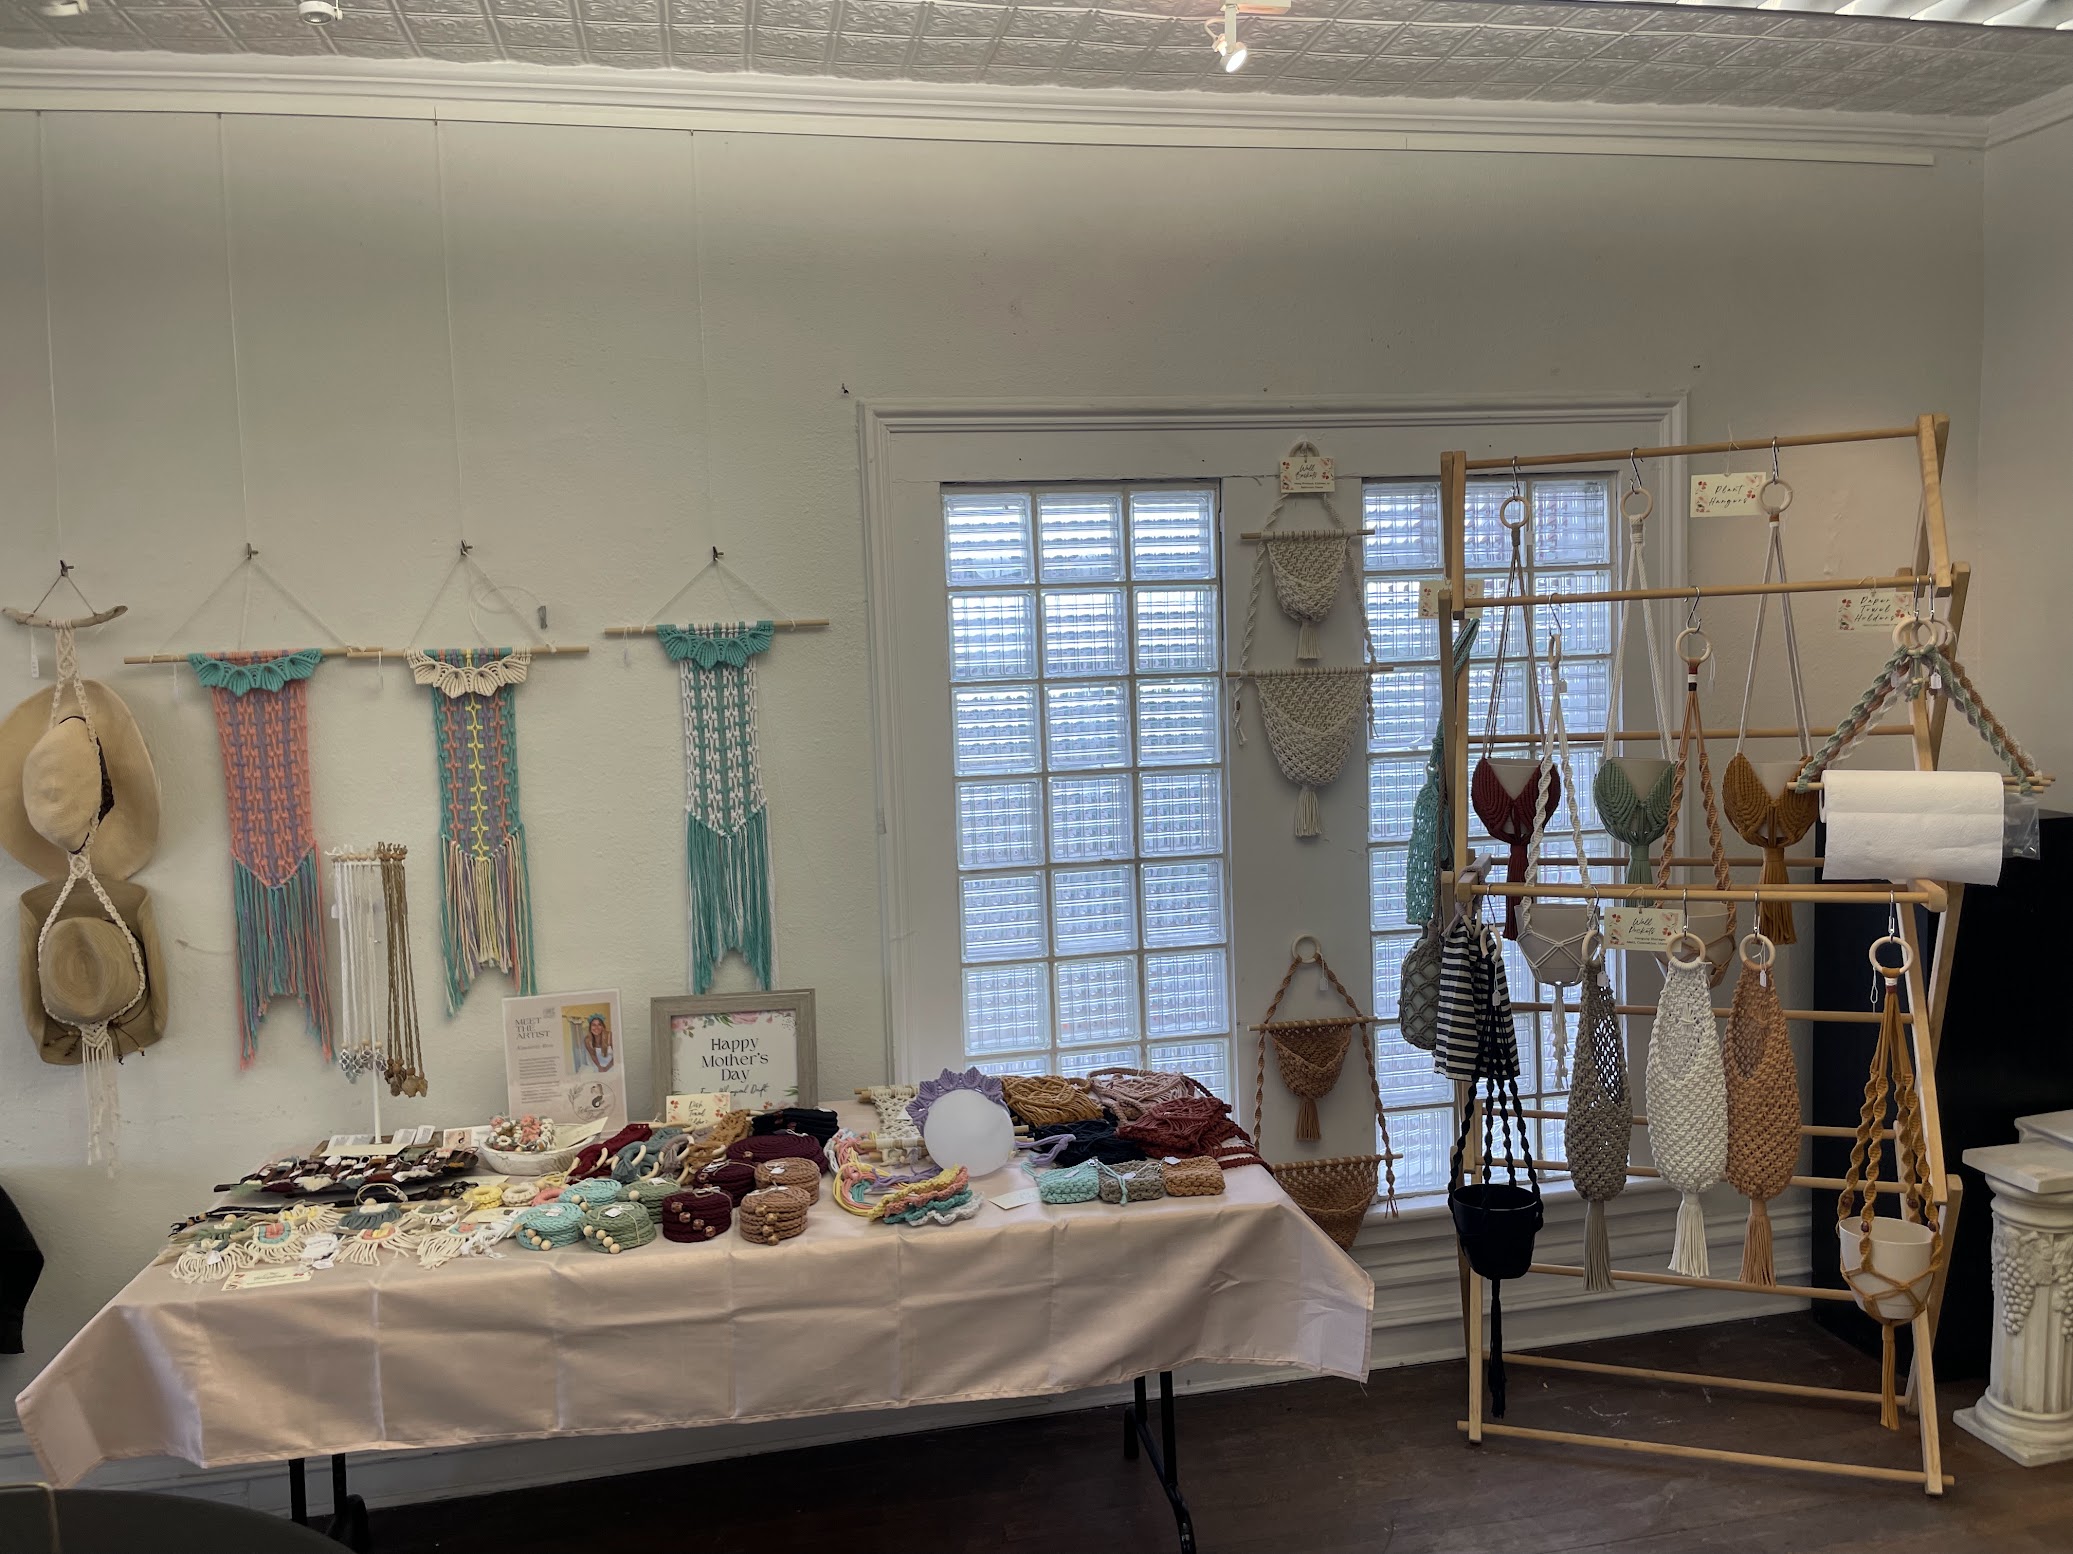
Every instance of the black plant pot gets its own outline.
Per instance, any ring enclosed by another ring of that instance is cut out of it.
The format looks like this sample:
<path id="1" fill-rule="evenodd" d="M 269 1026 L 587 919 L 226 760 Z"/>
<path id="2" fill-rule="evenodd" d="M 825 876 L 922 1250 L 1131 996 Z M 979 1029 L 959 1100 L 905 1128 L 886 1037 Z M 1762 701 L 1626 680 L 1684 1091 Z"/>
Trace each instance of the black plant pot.
<path id="1" fill-rule="evenodd" d="M 1475 1274 L 1492 1281 L 1522 1278 L 1531 1264 L 1535 1239 L 1544 1219 L 1543 1202 L 1538 1192 L 1526 1187 L 1504 1183 L 1468 1183 L 1453 1190 L 1448 1201 L 1459 1239 Z"/>

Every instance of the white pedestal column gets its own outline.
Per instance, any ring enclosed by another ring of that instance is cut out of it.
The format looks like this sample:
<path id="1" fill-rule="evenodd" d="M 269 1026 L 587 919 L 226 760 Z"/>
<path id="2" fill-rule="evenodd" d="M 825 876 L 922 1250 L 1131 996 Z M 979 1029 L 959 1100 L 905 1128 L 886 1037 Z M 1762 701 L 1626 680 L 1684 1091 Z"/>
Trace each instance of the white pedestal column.
<path id="1" fill-rule="evenodd" d="M 2027 1467 L 2073 1459 L 2073 1149 L 2046 1131 L 2057 1120 L 2073 1124 L 2073 1113 L 2018 1119 L 2023 1142 L 1968 1150 L 1963 1159 L 1986 1176 L 1993 1190 L 1992 1256 L 1995 1314 L 1989 1388 L 1975 1406 L 1956 1413 L 1957 1424 Z"/>

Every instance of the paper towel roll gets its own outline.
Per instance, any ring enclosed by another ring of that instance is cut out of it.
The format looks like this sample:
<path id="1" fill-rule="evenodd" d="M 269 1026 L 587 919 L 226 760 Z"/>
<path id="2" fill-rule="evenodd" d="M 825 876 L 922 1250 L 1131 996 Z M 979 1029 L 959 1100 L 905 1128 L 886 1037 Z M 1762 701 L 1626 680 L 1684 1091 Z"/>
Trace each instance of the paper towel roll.
<path id="1" fill-rule="evenodd" d="M 1828 771 L 1823 774 L 1823 817 L 1827 824 L 1822 879 L 1930 880 L 1990 884 L 1998 882 L 2003 856 L 2003 785 L 1993 772 Z"/>

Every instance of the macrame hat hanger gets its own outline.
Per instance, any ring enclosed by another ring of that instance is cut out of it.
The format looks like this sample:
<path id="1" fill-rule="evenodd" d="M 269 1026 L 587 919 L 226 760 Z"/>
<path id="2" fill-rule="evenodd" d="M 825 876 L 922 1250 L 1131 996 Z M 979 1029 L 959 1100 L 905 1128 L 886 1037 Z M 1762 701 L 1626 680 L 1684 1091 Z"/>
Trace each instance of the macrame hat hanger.
<path id="1" fill-rule="evenodd" d="M 1803 838 L 1818 816 L 1818 800 L 1792 786 L 1790 778 L 1775 793 L 1743 752 L 1770 596 L 1762 593 L 1758 598 L 1734 755 L 1722 775 L 1721 799 L 1727 818 L 1739 836 L 1762 851 L 1761 884 L 1785 884 L 1788 880 L 1784 852 Z M 1788 582 L 1780 521 L 1794 494 L 1779 473 L 1777 445 L 1773 442 L 1771 479 L 1759 491 L 1758 501 L 1767 517 L 1767 545 L 1763 583 Z M 1812 755 L 1803 681 L 1790 593 L 1779 595 L 1782 634 L 1802 764 Z M 1763 901 L 1757 908 L 1758 932 L 1775 946 L 1797 942 L 1792 907 L 1787 901 Z"/>
<path id="2" fill-rule="evenodd" d="M 1516 788 L 1505 780 L 1494 756 L 1499 707 L 1506 669 L 1513 606 L 1502 607 L 1483 740 L 1483 752 L 1470 776 L 1470 797 L 1475 812 L 1493 839 L 1509 845 L 1508 881 L 1522 884 L 1528 875 L 1528 848 L 1543 808 L 1548 814 L 1560 800 L 1560 780 L 1552 766 L 1539 755 L 1537 747 L 1545 738 L 1534 636 L 1533 605 L 1517 605 L 1523 622 L 1523 655 L 1528 734 L 1535 740 L 1535 754 L 1509 763 L 1518 777 Z M 1510 549 L 1505 593 L 1512 598 L 1531 599 L 1534 586 L 1530 504 L 1515 476 L 1514 491 L 1499 504 L 1498 521 L 1507 532 Z M 1506 898 L 1504 937 L 1515 940 L 1519 935 L 1518 898 Z"/>
<path id="3" fill-rule="evenodd" d="M 1712 649 L 1700 622 L 1698 597 L 1693 596 L 1686 626 L 1678 635 L 1674 647 L 1684 666 L 1685 694 L 1683 718 L 1672 775 L 1663 850 L 1656 867 L 1656 883 L 1663 888 L 1671 885 L 1679 817 L 1696 756 L 1696 778 L 1706 830 L 1715 889 L 1730 892 L 1734 885 L 1726 858 L 1717 799 L 1712 780 L 1699 694 L 1699 670 L 1712 658 Z M 1736 942 L 1736 908 L 1732 901 L 1705 904 L 1700 913 L 1709 926 L 1717 919 L 1721 924 L 1717 933 L 1701 937 L 1709 970 L 1709 985 L 1718 985 L 1733 960 Z M 1687 899 L 1684 916 L 1687 932 L 1694 921 Z"/>
<path id="4" fill-rule="evenodd" d="M 1625 880 L 1629 885 L 1650 883 L 1649 847 L 1663 835 L 1669 815 L 1672 759 L 1665 708 L 1666 701 L 1654 611 L 1650 602 L 1629 600 L 1616 607 L 1610 669 L 1615 688 L 1622 683 L 1626 664 L 1627 620 L 1637 604 L 1642 617 L 1655 729 L 1661 757 L 1633 756 L 1618 753 L 1618 718 L 1608 716 L 1593 790 L 1594 802 L 1606 831 L 1629 848 Z M 1645 526 L 1653 510 L 1653 494 L 1643 485 L 1638 455 L 1630 458 L 1631 480 L 1620 500 L 1620 511 L 1629 528 L 1623 589 L 1646 590 L 1649 586 L 1645 552 Z M 1658 760 L 1662 769 L 1638 786 L 1634 776 Z M 1624 697 L 1614 697 L 1615 706 L 1623 705 Z"/>
<path id="5" fill-rule="evenodd" d="M 1789 1187 L 1799 1156 L 1801 1103 L 1798 1077 L 1787 1024 L 1775 986 L 1776 947 L 1759 930 L 1744 937 L 1740 947 L 1741 965 L 1723 1041 L 1726 1079 L 1728 1144 L 1725 1177 L 1750 1203 L 1740 1276 L 1743 1282 L 1766 1284 L 1775 1282 L 1775 1261 L 1767 1202 Z"/>
<path id="6" fill-rule="evenodd" d="M 1721 1043 L 1713 1012 L 1704 943 L 1687 929 L 1670 940 L 1662 992 L 1652 1024 L 1646 1066 L 1646 1091 L 1651 1149 L 1661 1177 L 1681 1193 L 1669 1266 L 1674 1273 L 1707 1278 L 1710 1268 L 1701 1195 L 1723 1177 L 1727 1156 L 1727 1097 Z"/>

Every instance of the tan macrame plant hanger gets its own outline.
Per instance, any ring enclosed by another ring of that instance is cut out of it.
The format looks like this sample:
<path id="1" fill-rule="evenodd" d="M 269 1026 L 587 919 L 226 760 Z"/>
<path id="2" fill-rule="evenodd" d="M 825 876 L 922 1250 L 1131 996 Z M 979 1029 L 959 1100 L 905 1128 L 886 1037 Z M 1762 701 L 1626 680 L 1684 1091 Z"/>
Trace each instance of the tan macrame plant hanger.
<path id="1" fill-rule="evenodd" d="M 1282 1080 L 1300 1101 L 1295 1133 L 1298 1142 L 1316 1142 L 1320 1135 L 1315 1104 L 1337 1081 L 1348 1046 L 1358 1039 L 1366 1065 L 1382 1153 L 1271 1165 L 1270 1169 L 1293 1200 L 1343 1248 L 1350 1245 L 1368 1209 L 1377 1201 L 1378 1166 L 1386 1188 L 1379 1196 L 1390 1214 L 1396 1213 L 1395 1158 L 1379 1086 L 1371 1033 L 1373 1024 L 1329 966 L 1314 938 L 1306 935 L 1296 940 L 1289 967 L 1256 1031 L 1260 1037 L 1256 1075 L 1253 1138 L 1261 1142 L 1267 1049 L 1272 1043 Z M 1349 1011 L 1347 1015 L 1283 1021 L 1274 1018 L 1298 971 L 1313 964 Z"/>
<path id="2" fill-rule="evenodd" d="M 1677 637 L 1675 649 L 1684 663 L 1686 687 L 1683 719 L 1672 776 L 1662 854 L 1657 863 L 1656 884 L 1670 888 L 1681 807 L 1689 781 L 1695 752 L 1699 793 L 1706 827 L 1714 887 L 1725 892 L 1734 888 L 1726 857 L 1718 804 L 1711 774 L 1698 688 L 1700 668 L 1710 659 L 1712 650 L 1695 617 Z M 1737 937 L 1736 907 L 1729 901 L 1722 910 L 1725 922 L 1719 933 L 1703 939 L 1709 986 L 1718 986 L 1733 960 Z M 1695 651 L 1689 646 L 1695 639 L 1702 646 Z"/>
<path id="3" fill-rule="evenodd" d="M 1767 1202 L 1789 1187 L 1799 1157 L 1801 1101 L 1797 1071 L 1787 1024 L 1773 980 L 1776 948 L 1764 934 L 1752 931 L 1740 944 L 1741 967 L 1723 1039 L 1728 1133 L 1726 1180 L 1750 1201 L 1740 1276 L 1743 1283 L 1775 1283 L 1775 1260 Z"/>
<path id="4" fill-rule="evenodd" d="M 1301 530 L 1275 530 L 1290 499 L 1285 495 L 1271 511 L 1263 527 L 1255 562 L 1248 618 L 1248 646 L 1264 573 L 1272 573 L 1277 602 L 1284 613 L 1299 625 L 1296 661 L 1307 664 L 1320 658 L 1314 630 L 1335 608 L 1344 577 L 1350 569 L 1357 574 L 1354 548 L 1359 536 L 1345 526 L 1327 492 L 1298 493 L 1317 498 L 1330 527 Z M 1318 455 L 1315 444 L 1304 440 L 1291 448 L 1291 455 Z"/>
<path id="5" fill-rule="evenodd" d="M 1884 986 L 1881 1020 L 1844 1184 L 1837 1201 L 1838 1226 L 1846 1231 L 1855 1222 L 1857 1268 L 1845 1257 L 1843 1275 L 1858 1303 L 1882 1328 L 1881 1424 L 1898 1429 L 1895 1332 L 1925 1310 L 1946 1250 L 1938 1206 L 1932 1194 L 1927 1152 L 1909 1042 L 1901 1016 L 1898 984 L 1911 965 L 1912 953 L 1902 939 L 1890 933 L 1873 944 L 1868 955 Z M 1882 1185 L 1897 1186 L 1902 1219 L 1927 1228 L 1929 1253 L 1922 1269 L 1908 1277 L 1876 1267 L 1874 1231 L 1876 1199 Z M 1890 1112 L 1898 1183 L 1881 1184 L 1882 1133 Z M 1898 949 L 1901 964 L 1891 968 L 1879 960 L 1882 949 Z"/>
<path id="6" fill-rule="evenodd" d="M 1788 882 L 1785 850 L 1801 841 L 1818 817 L 1819 799 L 1788 784 L 1775 795 L 1743 752 L 1770 595 L 1758 595 L 1758 599 L 1734 755 L 1723 774 L 1720 798 L 1729 822 L 1741 838 L 1762 851 L 1761 885 L 1782 885 Z M 1792 488 L 1778 476 L 1774 447 L 1772 479 L 1761 489 L 1758 500 L 1767 516 L 1768 538 L 1763 583 L 1787 583 L 1780 518 L 1792 501 Z M 1802 763 L 1811 758 L 1812 752 L 1791 594 L 1778 595 L 1789 683 Z M 1757 908 L 1757 931 L 1777 946 L 1797 942 L 1792 906 L 1788 901 L 1762 901 Z"/>

